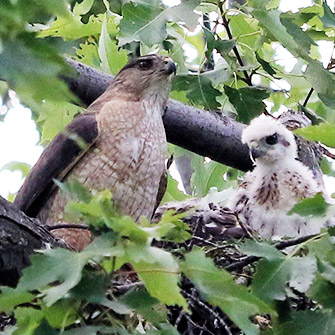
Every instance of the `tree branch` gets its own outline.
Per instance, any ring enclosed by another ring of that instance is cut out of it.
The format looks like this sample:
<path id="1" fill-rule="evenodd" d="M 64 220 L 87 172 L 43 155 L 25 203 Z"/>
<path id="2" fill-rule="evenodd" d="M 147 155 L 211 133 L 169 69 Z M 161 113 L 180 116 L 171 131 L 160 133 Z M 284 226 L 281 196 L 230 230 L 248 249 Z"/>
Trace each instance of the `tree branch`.
<path id="1" fill-rule="evenodd" d="M 279 250 L 283 250 L 286 248 L 300 244 L 312 239 L 316 239 L 314 238 L 318 236 L 318 234 L 313 234 L 315 235 L 310 235 L 304 236 L 294 239 L 280 242 L 274 245 Z M 231 271 L 235 271 L 253 263 L 261 259 L 261 257 L 255 256 L 248 256 L 246 257 L 245 257 L 241 260 L 235 263 L 233 263 L 224 268 L 226 269 L 224 270 Z"/>
<path id="2" fill-rule="evenodd" d="M 169 100 L 167 110 L 164 115 L 163 119 L 168 141 L 173 144 L 177 145 L 200 155 L 208 157 L 216 161 L 241 170 L 246 171 L 252 169 L 252 163 L 249 157 L 249 151 L 247 146 L 241 143 L 241 134 L 245 126 L 228 117 L 215 112 L 202 110 L 186 105 L 174 100 Z M 64 78 L 73 93 L 86 105 L 90 104 L 103 93 L 109 84 L 113 81 L 113 76 L 104 73 L 74 60 L 67 59 L 68 63 L 79 75 Z"/>
<path id="3" fill-rule="evenodd" d="M 15 207 L 16 206 L 1 197 L 0 198 L 0 281 L 0 285 L 4 285 L 15 286 L 21 275 L 21 270 L 29 264 L 29 256 L 34 250 L 39 249 L 48 245 L 53 246 L 66 246 L 51 235 L 37 219 L 29 218 L 22 212 Z"/>

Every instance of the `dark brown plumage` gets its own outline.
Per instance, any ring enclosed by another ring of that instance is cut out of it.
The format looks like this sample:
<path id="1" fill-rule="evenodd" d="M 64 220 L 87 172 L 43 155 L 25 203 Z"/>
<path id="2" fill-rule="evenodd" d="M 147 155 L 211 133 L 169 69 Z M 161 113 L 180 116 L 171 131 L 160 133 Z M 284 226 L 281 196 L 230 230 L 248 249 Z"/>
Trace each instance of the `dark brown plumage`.
<path id="1" fill-rule="evenodd" d="M 63 214 L 66 200 L 53 183 L 53 178 L 64 182 L 70 178 L 76 179 L 90 189 L 101 190 L 108 188 L 113 192 L 113 197 L 122 214 L 127 214 L 138 220 L 142 215 L 150 219 L 154 210 L 160 180 L 165 168 L 166 149 L 167 145 L 162 116 L 169 95 L 171 74 L 175 72 L 175 65 L 169 58 L 157 55 L 147 55 L 134 60 L 123 68 L 109 87 L 97 100 L 90 105 L 86 112 L 75 118 L 65 131 L 58 135 L 46 149 L 26 179 L 15 200 L 18 207 L 29 215 L 38 217 L 47 224 L 66 223 Z M 76 229 L 57 230 L 56 236 L 64 238 L 68 244 L 77 249 L 81 249 L 90 242 L 90 232 Z M 79 137 L 85 143 L 84 147 L 75 139 Z"/>

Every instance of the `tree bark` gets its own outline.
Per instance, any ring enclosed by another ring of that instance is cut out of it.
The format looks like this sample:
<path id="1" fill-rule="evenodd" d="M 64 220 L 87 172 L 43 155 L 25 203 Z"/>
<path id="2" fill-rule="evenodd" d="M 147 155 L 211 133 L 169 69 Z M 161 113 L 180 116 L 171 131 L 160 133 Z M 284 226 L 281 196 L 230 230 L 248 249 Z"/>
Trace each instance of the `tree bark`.
<path id="1" fill-rule="evenodd" d="M 44 248 L 47 246 L 65 246 L 63 244 L 50 234 L 48 230 L 40 224 L 39 220 L 28 217 L 24 213 L 17 209 L 15 205 L 0 197 L 0 285 L 4 285 L 15 286 L 20 278 L 22 269 L 29 265 L 29 256 L 34 250 Z"/>
<path id="2" fill-rule="evenodd" d="M 249 157 L 249 151 L 247 146 L 242 144 L 240 138 L 245 125 L 214 111 L 201 110 L 174 100 L 170 99 L 168 103 L 168 107 L 164 115 L 163 120 L 167 136 L 169 142 L 216 161 L 241 170 L 246 171 L 252 169 L 252 163 Z M 90 104 L 103 93 L 109 84 L 113 81 L 113 76 L 107 74 L 81 63 L 67 58 L 68 63 L 74 70 L 78 74 L 64 78 L 73 93 L 86 105 Z"/>

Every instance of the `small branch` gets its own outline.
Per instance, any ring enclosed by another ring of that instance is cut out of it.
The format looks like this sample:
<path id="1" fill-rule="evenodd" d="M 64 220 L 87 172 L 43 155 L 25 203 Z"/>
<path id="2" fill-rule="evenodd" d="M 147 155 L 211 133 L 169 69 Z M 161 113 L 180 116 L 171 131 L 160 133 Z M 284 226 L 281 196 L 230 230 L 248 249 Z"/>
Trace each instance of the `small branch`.
<path id="1" fill-rule="evenodd" d="M 335 160 L 335 154 L 333 154 L 324 147 L 321 145 L 320 146 L 323 154 L 332 159 Z"/>
<path id="2" fill-rule="evenodd" d="M 225 28 L 228 36 L 230 40 L 233 40 L 233 37 L 229 26 L 229 22 L 226 17 L 224 11 L 222 3 L 221 3 L 219 7 L 220 9 L 223 25 Z M 245 65 L 242 59 L 236 46 L 234 46 L 233 49 L 233 51 L 237 59 L 240 66 L 242 67 L 246 66 Z M 252 83 L 251 78 L 246 70 L 243 70 L 244 78 L 245 76 L 245 81 L 248 85 L 249 86 L 253 86 Z"/>
<path id="3" fill-rule="evenodd" d="M 296 239 L 284 241 L 280 242 L 276 244 L 275 245 L 278 250 L 282 250 L 288 247 L 289 247 L 303 243 L 320 235 L 318 234 L 315 234 L 311 235 L 303 236 L 301 237 Z"/>
<path id="4" fill-rule="evenodd" d="M 141 282 L 135 282 L 133 283 L 122 285 L 115 286 L 113 287 L 116 291 L 116 293 L 121 295 L 124 294 L 133 289 L 142 288 L 144 287 L 144 284 Z"/>
<path id="5" fill-rule="evenodd" d="M 282 250 L 288 247 L 289 247 L 303 243 L 318 236 L 318 234 L 313 234 L 315 235 L 311 235 L 300 237 L 296 239 L 279 242 L 279 243 L 275 244 L 275 246 L 278 250 Z M 225 267 L 225 270 L 230 271 L 234 271 L 240 269 L 257 261 L 262 258 L 261 257 L 255 256 L 249 256 L 235 263 L 229 265 Z"/>
<path id="6" fill-rule="evenodd" d="M 182 294 L 187 298 L 191 300 L 200 307 L 205 310 L 217 320 L 225 330 L 226 331 L 228 335 L 232 335 L 232 334 L 228 326 L 224 320 L 220 317 L 218 313 L 217 313 L 212 309 L 208 307 L 208 306 L 198 299 L 196 299 L 190 294 L 184 290 L 181 290 Z"/>
<path id="7" fill-rule="evenodd" d="M 303 104 L 303 107 L 306 107 L 309 100 L 311 96 L 314 91 L 314 88 L 311 88 L 307 96 L 306 97 L 306 98 Z"/>
<path id="8" fill-rule="evenodd" d="M 189 323 L 195 328 L 201 330 L 202 333 L 204 331 L 210 335 L 216 335 L 209 330 L 204 327 L 199 325 L 194 322 L 188 314 L 184 313 L 184 316 Z"/>
<path id="9" fill-rule="evenodd" d="M 56 224 L 54 225 L 46 225 L 42 226 L 44 227 L 49 231 L 55 230 L 58 229 L 77 229 L 84 229 L 86 230 L 90 228 L 85 224 Z"/>
<path id="10" fill-rule="evenodd" d="M 203 238 L 196 236 L 192 236 L 192 239 L 195 240 L 196 240 L 205 244 L 211 246 L 215 248 L 218 247 L 216 244 Z"/>

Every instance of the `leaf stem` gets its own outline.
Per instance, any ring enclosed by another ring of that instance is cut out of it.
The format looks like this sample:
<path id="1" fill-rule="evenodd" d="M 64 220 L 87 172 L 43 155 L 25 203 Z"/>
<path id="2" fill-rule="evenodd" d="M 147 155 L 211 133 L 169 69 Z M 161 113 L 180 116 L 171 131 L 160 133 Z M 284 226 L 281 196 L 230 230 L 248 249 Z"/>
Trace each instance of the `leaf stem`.
<path id="1" fill-rule="evenodd" d="M 230 40 L 233 40 L 233 37 L 229 26 L 229 22 L 226 17 L 225 14 L 222 3 L 220 3 L 219 7 L 222 19 L 223 25 L 225 28 L 228 36 Z M 236 46 L 234 46 L 233 49 L 232 49 L 237 59 L 240 66 L 242 67 L 246 66 L 245 65 L 242 59 Z M 253 86 L 251 80 L 251 78 L 246 70 L 241 71 L 243 72 L 245 78 L 244 80 L 248 85 L 249 86 Z"/>

